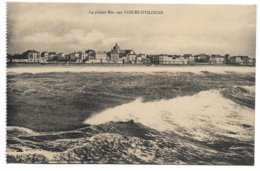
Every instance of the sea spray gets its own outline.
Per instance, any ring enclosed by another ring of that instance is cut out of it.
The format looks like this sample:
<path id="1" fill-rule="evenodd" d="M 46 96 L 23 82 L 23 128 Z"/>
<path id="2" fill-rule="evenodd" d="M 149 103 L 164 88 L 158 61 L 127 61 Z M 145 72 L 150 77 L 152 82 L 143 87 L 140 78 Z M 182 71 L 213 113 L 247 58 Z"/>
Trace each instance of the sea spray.
<path id="1" fill-rule="evenodd" d="M 139 122 L 149 127 L 162 131 L 173 131 L 178 134 L 192 137 L 198 140 L 213 140 L 218 137 L 222 136 L 247 140 L 251 139 L 253 136 L 253 131 L 242 126 L 244 125 L 248 125 L 253 128 L 254 126 L 254 110 L 240 105 L 227 98 L 223 97 L 219 90 L 215 90 L 203 91 L 192 96 L 187 96 L 174 98 L 174 99 L 149 102 L 144 102 L 139 98 L 131 102 L 107 109 L 85 120 L 84 123 L 95 125 L 112 121 L 125 121 L 133 119 L 135 122 Z"/>

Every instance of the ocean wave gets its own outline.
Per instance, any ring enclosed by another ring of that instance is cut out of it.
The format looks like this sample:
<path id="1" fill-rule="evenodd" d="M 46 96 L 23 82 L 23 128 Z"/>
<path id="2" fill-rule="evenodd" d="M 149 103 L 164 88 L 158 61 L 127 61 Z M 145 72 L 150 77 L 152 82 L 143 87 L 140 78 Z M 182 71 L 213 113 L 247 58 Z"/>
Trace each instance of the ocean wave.
<path id="1" fill-rule="evenodd" d="M 141 123 L 146 126 L 150 127 L 159 131 L 171 131 L 183 136 L 191 137 L 197 140 L 204 141 L 213 141 L 222 137 L 227 137 L 245 140 L 249 140 L 253 139 L 254 117 L 254 110 L 245 106 L 242 106 L 230 99 L 224 97 L 220 92 L 222 90 L 212 90 L 199 92 L 198 94 L 191 96 L 178 97 L 173 99 L 148 102 L 144 102 L 139 98 L 129 103 L 110 108 L 96 114 L 93 114 L 92 117 L 86 119 L 83 123 L 87 124 L 96 125 L 112 121 L 116 122 L 121 121 L 133 120 Z"/>
<path id="2" fill-rule="evenodd" d="M 193 139 L 187 138 L 174 134 L 158 131 L 145 126 L 132 120 L 125 122 L 108 122 L 103 124 L 87 126 L 83 128 L 71 131 L 48 133 L 47 132 L 36 135 L 28 136 L 8 137 L 7 144 L 7 162 L 10 163 L 93 163 L 128 164 L 132 163 L 137 164 L 241 164 L 252 165 L 253 161 L 253 146 L 252 142 L 246 142 L 229 139 L 225 140 L 221 139 L 213 144 L 200 142 Z"/>
<path id="3" fill-rule="evenodd" d="M 246 106 L 253 109 L 255 108 L 255 86 L 231 86 L 221 91 L 222 94 L 226 97 L 241 105 Z"/>
<path id="4" fill-rule="evenodd" d="M 26 136 L 33 136 L 38 135 L 40 134 L 30 129 L 24 127 L 14 126 L 8 126 L 7 129 L 7 134 L 9 137 L 13 137 Z"/>
<path id="5" fill-rule="evenodd" d="M 84 124 L 89 124 L 82 128 L 68 131 L 48 132 L 36 132 L 28 128 L 12 126 L 7 126 L 7 163 L 101 163 L 128 164 L 132 163 L 137 164 L 221 164 L 252 165 L 254 162 L 254 109 L 241 104 L 233 100 L 234 97 L 242 98 L 254 98 L 254 88 L 249 86 L 238 87 L 224 89 L 233 95 L 231 99 L 223 95 L 223 89 L 215 89 L 200 92 L 192 96 L 186 96 L 178 97 L 173 99 L 145 102 L 140 98 L 128 103 L 107 109 L 99 113 L 94 114 L 89 118 L 85 120 Z"/>

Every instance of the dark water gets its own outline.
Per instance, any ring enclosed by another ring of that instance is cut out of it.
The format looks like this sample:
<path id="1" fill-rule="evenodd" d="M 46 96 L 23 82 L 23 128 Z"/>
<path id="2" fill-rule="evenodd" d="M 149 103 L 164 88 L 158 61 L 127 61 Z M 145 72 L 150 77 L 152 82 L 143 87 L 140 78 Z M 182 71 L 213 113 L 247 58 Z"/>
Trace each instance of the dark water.
<path id="1" fill-rule="evenodd" d="M 36 131 L 47 131 L 70 130 L 77 128 L 83 127 L 83 121 L 90 116 L 105 109 L 129 102 L 141 96 L 146 101 L 151 101 L 163 99 L 170 99 L 179 96 L 192 95 L 201 91 L 217 88 L 225 88 L 237 85 L 241 86 L 246 85 L 255 85 L 255 76 L 252 74 L 237 74 L 233 73 L 227 74 L 215 74 L 207 72 L 203 74 L 183 73 L 155 73 L 151 74 L 145 73 L 68 73 L 45 73 L 31 74 L 27 73 L 21 74 L 9 74 L 7 77 L 7 126 L 19 126 L 29 128 Z"/>
<path id="2" fill-rule="evenodd" d="M 81 163 L 142 164 L 175 164 L 254 165 L 254 124 L 246 124 L 241 116 L 240 112 L 225 116 L 229 118 L 220 124 L 208 126 L 202 125 L 206 121 L 201 121 L 199 127 L 179 128 L 168 131 L 160 131 L 151 127 L 145 126 L 145 122 L 141 123 L 133 120 L 125 122 L 115 121 L 92 125 L 84 125 L 82 121 L 106 109 L 130 102 L 140 97 L 146 102 L 157 101 L 163 99 L 172 99 L 178 96 L 190 96 L 206 90 L 219 89 L 222 101 L 230 103 L 227 99 L 232 100 L 232 107 L 239 106 L 239 109 L 245 109 L 253 113 L 255 94 L 242 86 L 255 86 L 255 75 L 230 73 L 226 74 L 217 74 L 206 72 L 200 74 L 184 73 L 80 73 L 68 73 L 7 74 L 7 163 Z M 236 130 L 215 129 L 215 126 L 228 125 L 233 128 L 239 128 L 240 132 Z M 201 133 L 207 135 L 205 139 L 197 138 Z M 195 125 L 199 120 L 190 120 Z M 255 116 L 251 114 L 250 123 Z M 220 121 L 224 118 L 219 118 L 215 115 Z M 202 131 L 200 127 L 205 127 Z"/>

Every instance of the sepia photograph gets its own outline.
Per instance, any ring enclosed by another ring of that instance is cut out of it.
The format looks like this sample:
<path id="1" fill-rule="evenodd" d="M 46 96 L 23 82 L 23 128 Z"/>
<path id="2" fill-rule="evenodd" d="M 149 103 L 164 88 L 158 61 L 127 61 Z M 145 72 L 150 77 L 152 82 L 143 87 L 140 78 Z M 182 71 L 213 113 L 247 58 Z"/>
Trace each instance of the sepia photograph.
<path id="1" fill-rule="evenodd" d="M 160 4 L 56 3 L 6 2 L 7 12 L 6 97 L 7 122 L 6 129 L 6 162 L 22 164 L 145 164 L 168 165 L 244 165 L 253 166 L 255 162 L 255 88 L 256 66 L 256 5 L 196 4 Z"/>

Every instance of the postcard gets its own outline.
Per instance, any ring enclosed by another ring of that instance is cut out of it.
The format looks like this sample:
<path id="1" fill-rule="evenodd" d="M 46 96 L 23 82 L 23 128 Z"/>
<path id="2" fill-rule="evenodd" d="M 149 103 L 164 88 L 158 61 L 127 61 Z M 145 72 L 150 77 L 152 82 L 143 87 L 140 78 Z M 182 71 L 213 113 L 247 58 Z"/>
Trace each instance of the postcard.
<path id="1" fill-rule="evenodd" d="M 138 4 L 55 3 L 23 3 L 7 2 L 7 11 L 7 130 L 6 163 L 57 164 L 149 164 L 172 165 L 254 165 L 255 129 L 255 70 L 256 48 L 256 5 L 222 5 Z"/>

